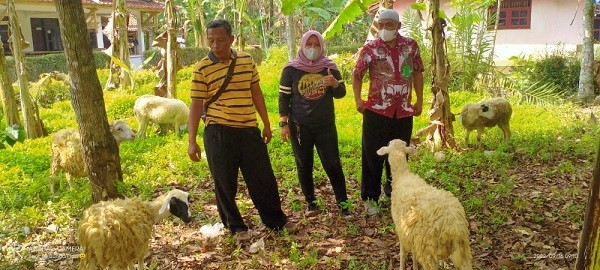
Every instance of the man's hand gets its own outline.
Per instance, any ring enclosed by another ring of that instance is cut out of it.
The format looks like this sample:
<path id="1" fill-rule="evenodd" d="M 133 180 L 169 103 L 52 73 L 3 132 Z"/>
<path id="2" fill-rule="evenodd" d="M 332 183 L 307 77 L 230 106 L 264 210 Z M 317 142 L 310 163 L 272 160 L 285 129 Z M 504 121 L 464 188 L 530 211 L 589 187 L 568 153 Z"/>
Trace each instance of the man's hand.
<path id="1" fill-rule="evenodd" d="M 200 161 L 202 157 L 201 153 L 201 149 L 197 143 L 197 142 L 193 141 L 195 142 L 190 142 L 188 146 L 188 155 L 191 160 L 195 162 L 196 162 Z"/>
<path id="2" fill-rule="evenodd" d="M 364 101 L 361 99 L 357 99 L 355 100 L 356 106 L 356 108 L 358 112 L 363 113 L 365 109 L 364 105 Z"/>
<path id="3" fill-rule="evenodd" d="M 271 127 L 267 127 L 263 128 L 263 140 L 265 144 L 268 144 L 270 141 L 272 137 L 272 132 L 270 128 Z"/>
<path id="4" fill-rule="evenodd" d="M 281 137 L 283 142 L 289 142 L 287 141 L 291 138 L 290 133 L 289 125 L 287 125 L 281 128 Z"/>
<path id="5" fill-rule="evenodd" d="M 414 111 L 414 116 L 420 116 L 422 112 L 422 102 L 418 101 L 412 106 Z"/>

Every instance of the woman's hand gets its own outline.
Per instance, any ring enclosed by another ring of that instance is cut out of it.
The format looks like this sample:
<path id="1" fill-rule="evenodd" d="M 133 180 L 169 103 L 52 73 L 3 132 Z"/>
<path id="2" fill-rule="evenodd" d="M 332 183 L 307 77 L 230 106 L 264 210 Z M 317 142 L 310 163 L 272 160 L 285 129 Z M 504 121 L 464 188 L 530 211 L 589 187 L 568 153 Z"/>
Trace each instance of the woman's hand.
<path id="1" fill-rule="evenodd" d="M 323 82 L 325 86 L 329 87 L 336 88 L 339 86 L 339 82 L 332 74 L 330 69 L 329 68 L 327 69 L 328 73 L 329 74 L 323 77 Z"/>

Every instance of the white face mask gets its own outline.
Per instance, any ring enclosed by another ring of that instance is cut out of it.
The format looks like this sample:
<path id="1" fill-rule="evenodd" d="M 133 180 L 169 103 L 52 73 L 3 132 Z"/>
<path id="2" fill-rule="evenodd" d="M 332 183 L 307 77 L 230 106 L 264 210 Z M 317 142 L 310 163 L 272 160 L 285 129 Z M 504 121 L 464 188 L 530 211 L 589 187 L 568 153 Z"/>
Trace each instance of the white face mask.
<path id="1" fill-rule="evenodd" d="M 304 48 L 303 50 L 304 54 L 309 60 L 313 61 L 317 59 L 320 55 L 320 48 Z"/>
<path id="2" fill-rule="evenodd" d="M 397 31 L 396 30 L 392 30 L 380 29 L 379 31 L 378 29 L 378 34 L 381 39 L 386 42 L 388 42 L 394 39 L 396 36 Z"/>

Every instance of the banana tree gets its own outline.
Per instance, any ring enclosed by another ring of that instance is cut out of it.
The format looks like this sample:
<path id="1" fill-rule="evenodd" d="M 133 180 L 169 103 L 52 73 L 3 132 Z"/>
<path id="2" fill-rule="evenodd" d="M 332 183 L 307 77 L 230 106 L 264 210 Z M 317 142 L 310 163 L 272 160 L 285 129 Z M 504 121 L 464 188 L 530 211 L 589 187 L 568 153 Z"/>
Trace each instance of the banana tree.
<path id="1" fill-rule="evenodd" d="M 131 82 L 129 54 L 129 44 L 127 38 L 127 14 L 125 4 L 125 0 L 113 0 L 112 25 L 107 26 L 108 29 L 110 26 L 109 35 L 111 38 L 111 46 L 107 52 L 111 57 L 110 72 L 105 88 L 106 90 L 125 89 L 131 87 Z"/>
<path id="2" fill-rule="evenodd" d="M 28 81 L 24 59 L 24 54 L 23 50 L 30 45 L 26 42 L 21 31 L 21 29 L 14 4 L 14 0 L 7 0 L 7 12 L 9 15 L 9 24 L 11 36 L 11 50 L 13 53 L 16 71 L 19 83 L 19 87 L 21 104 L 21 109 L 23 116 L 23 122 L 26 132 L 27 138 L 32 139 L 39 138 L 45 135 L 44 128 L 38 112 L 37 108 L 33 102 L 29 90 Z"/>
<path id="3" fill-rule="evenodd" d="M 2 104 L 4 109 L 5 119 L 8 126 L 12 126 L 16 124 L 20 124 L 18 112 L 18 107 L 12 85 L 12 81 L 8 74 L 8 70 L 5 57 L 4 50 L 0 50 L 0 90 L 1 88 L 0 96 L 2 99 Z M 2 46 L 2 41 L 0 41 L 0 49 Z"/>
<path id="4" fill-rule="evenodd" d="M 453 122 L 454 116 L 450 110 L 450 101 L 448 89 L 450 74 L 450 65 L 446 53 L 445 25 L 440 14 L 440 8 L 439 0 L 427 0 L 425 4 L 428 15 L 428 25 L 427 29 L 431 31 L 432 43 L 433 67 L 433 80 L 431 88 L 433 95 L 432 105 L 428 113 L 430 120 L 429 125 L 415 133 L 415 139 L 427 134 L 427 142 L 432 146 L 432 150 L 437 151 L 444 147 L 455 149 L 456 145 L 454 138 Z"/>
<path id="5" fill-rule="evenodd" d="M 185 14 L 188 20 L 191 25 L 193 30 L 194 42 L 195 47 L 207 46 L 207 43 L 204 29 L 206 28 L 206 23 L 204 5 L 204 0 L 184 0 L 179 4 L 185 7 Z"/>

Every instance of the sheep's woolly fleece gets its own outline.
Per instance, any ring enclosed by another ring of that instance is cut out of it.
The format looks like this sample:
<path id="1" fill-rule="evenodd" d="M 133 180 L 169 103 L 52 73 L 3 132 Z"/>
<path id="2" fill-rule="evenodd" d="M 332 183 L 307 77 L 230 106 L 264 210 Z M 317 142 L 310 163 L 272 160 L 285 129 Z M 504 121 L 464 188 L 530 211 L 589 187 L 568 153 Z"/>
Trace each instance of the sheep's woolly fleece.
<path id="1" fill-rule="evenodd" d="M 389 145 L 380 149 L 377 153 L 381 155 L 387 155 L 391 166 L 392 174 L 392 187 L 391 208 L 392 216 L 400 243 L 400 265 L 403 270 L 405 263 L 406 253 L 410 251 L 413 255 L 413 262 L 417 261 L 426 269 L 437 269 L 440 261 L 450 258 L 458 269 L 472 269 L 472 258 L 469 245 L 469 236 L 468 225 L 463 206 L 450 192 L 432 187 L 416 174 L 410 172 L 406 158 L 406 154 L 413 155 L 417 151 L 400 140 L 392 140 Z"/>

